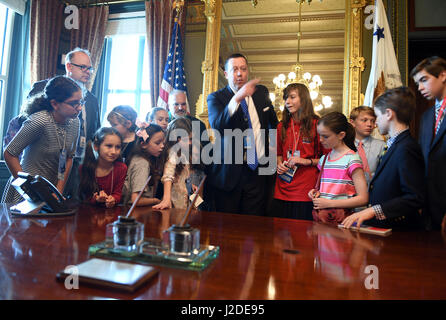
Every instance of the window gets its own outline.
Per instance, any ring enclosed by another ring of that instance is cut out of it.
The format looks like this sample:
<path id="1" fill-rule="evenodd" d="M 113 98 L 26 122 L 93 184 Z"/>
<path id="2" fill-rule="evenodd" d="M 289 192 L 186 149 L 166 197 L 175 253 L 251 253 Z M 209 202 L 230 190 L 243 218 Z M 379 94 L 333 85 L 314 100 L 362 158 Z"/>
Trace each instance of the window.
<path id="1" fill-rule="evenodd" d="M 0 4 L 0 108 L 1 112 L 0 117 L 0 133 L 1 141 L 3 140 L 2 133 L 7 128 L 3 128 L 3 122 L 5 106 L 5 96 L 7 88 L 7 78 L 9 63 L 9 59 L 10 39 L 12 28 L 12 18 L 14 12 L 9 9 L 4 5 Z"/>
<path id="2" fill-rule="evenodd" d="M 103 96 L 102 103 L 103 109 L 102 118 L 102 122 L 104 122 L 108 114 L 115 106 L 122 105 L 130 105 L 136 110 L 140 119 L 144 119 L 151 108 L 149 104 L 148 62 L 148 55 L 146 47 L 144 35 L 119 35 L 107 38 L 106 49 L 107 47 L 105 66 Z"/>

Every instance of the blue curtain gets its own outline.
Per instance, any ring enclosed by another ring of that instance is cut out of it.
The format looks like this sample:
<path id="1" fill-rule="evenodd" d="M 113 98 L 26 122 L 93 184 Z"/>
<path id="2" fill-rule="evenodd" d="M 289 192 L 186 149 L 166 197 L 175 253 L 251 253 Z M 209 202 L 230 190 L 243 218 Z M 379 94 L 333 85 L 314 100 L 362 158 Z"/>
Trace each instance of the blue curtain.
<path id="1" fill-rule="evenodd" d="M 12 37 L 8 78 L 8 83 L 5 101 L 5 111 L 3 137 L 6 132 L 9 121 L 19 113 L 22 104 L 23 98 L 27 96 L 27 92 L 30 88 L 29 77 L 29 38 L 30 16 L 30 1 L 26 1 L 26 8 L 24 16 L 17 13 L 15 13 L 12 33 Z"/>

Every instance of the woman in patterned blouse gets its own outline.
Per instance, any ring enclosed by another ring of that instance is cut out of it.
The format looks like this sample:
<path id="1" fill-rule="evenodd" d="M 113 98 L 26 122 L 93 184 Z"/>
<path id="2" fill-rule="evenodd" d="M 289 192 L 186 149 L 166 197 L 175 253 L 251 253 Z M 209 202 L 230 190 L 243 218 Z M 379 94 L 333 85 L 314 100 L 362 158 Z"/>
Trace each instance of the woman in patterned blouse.
<path id="1" fill-rule="evenodd" d="M 24 112 L 26 119 L 17 133 L 4 151 L 4 157 L 9 170 L 12 175 L 7 184 L 1 202 L 10 203 L 18 203 L 23 199 L 16 190 L 11 186 L 11 182 L 15 179 L 20 171 L 35 175 L 39 175 L 44 177 L 56 186 L 62 193 L 72 165 L 72 159 L 76 149 L 79 130 L 79 123 L 78 114 L 82 110 L 83 98 L 81 89 L 73 80 L 64 76 L 56 76 L 47 83 L 43 93 L 32 97 L 27 103 Z M 19 156 L 23 151 L 22 157 L 19 161 Z"/>

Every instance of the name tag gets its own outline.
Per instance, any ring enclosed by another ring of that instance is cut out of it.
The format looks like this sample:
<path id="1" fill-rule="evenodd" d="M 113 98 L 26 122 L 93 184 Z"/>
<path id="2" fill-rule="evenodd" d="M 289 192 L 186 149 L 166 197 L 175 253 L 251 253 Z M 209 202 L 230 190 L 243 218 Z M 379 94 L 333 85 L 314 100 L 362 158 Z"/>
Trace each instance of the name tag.
<path id="1" fill-rule="evenodd" d="M 63 149 L 60 154 L 59 156 L 58 173 L 58 180 L 64 180 L 65 176 L 66 167 L 67 153 L 66 149 Z"/>
<path id="2" fill-rule="evenodd" d="M 86 138 L 85 136 L 81 136 L 79 141 L 79 145 L 81 148 L 85 148 L 86 146 Z"/>
<path id="3" fill-rule="evenodd" d="M 297 165 L 293 166 L 295 167 L 290 168 L 284 173 L 278 176 L 280 179 L 288 183 L 289 183 L 292 181 L 293 177 L 299 166 Z M 301 151 L 297 150 L 294 152 L 294 156 L 300 157 L 300 152 Z M 287 153 L 288 159 L 290 158 L 291 153 L 290 149 Z"/>
<path id="4" fill-rule="evenodd" d="M 243 145 L 245 149 L 249 149 L 253 147 L 252 144 L 252 140 L 250 136 L 244 136 L 243 139 Z"/>

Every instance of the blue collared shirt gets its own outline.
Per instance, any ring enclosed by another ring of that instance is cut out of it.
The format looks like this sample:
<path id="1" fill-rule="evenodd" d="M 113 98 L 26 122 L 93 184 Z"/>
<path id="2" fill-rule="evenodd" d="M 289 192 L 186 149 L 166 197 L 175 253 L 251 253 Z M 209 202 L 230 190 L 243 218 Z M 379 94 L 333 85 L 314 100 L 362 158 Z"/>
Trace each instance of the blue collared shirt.
<path id="1" fill-rule="evenodd" d="M 391 149 L 390 148 L 395 141 L 396 139 L 399 135 L 409 129 L 407 128 L 403 130 L 396 133 L 394 136 L 390 137 L 389 138 L 387 141 L 387 149 Z"/>
<path id="2" fill-rule="evenodd" d="M 434 126 L 438 117 L 441 106 L 444 100 L 444 99 L 440 101 L 438 100 L 436 100 L 435 105 L 435 113 Z M 443 112 L 443 113 L 439 121 L 436 134 L 437 133 L 445 116 L 446 112 Z"/>

